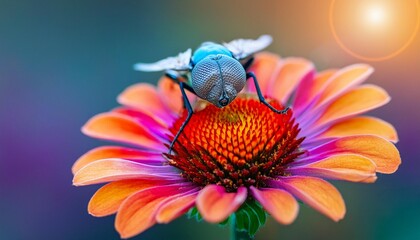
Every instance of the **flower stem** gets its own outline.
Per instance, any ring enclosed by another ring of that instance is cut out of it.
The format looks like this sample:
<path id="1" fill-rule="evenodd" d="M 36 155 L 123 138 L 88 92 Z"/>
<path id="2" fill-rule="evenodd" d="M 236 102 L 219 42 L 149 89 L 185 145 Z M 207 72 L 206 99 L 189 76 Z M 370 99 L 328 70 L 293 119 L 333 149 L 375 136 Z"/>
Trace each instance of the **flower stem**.
<path id="1" fill-rule="evenodd" d="M 234 214 L 232 214 L 230 218 L 230 223 L 231 231 L 230 236 L 231 234 L 231 240 L 251 240 L 255 239 L 253 237 L 249 235 L 249 233 L 245 231 L 241 231 L 237 229 L 236 224 L 236 215 Z"/>

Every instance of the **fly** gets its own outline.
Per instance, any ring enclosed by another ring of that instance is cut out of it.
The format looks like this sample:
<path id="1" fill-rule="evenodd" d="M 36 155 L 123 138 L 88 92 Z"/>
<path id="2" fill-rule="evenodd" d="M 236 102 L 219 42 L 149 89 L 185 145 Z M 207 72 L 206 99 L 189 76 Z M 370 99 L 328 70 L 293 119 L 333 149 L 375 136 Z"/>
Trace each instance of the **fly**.
<path id="1" fill-rule="evenodd" d="M 170 145 L 169 152 L 171 151 L 180 134 L 188 123 L 193 113 L 193 110 L 186 94 L 185 89 L 191 92 L 197 96 L 208 101 L 218 107 L 222 108 L 228 105 L 235 99 L 237 95 L 245 86 L 247 79 L 252 78 L 260 101 L 262 103 L 278 114 L 285 114 L 289 108 L 278 110 L 271 106 L 265 99 L 262 94 L 256 77 L 253 72 L 246 72 L 254 60 L 253 54 L 266 48 L 272 41 L 272 37 L 268 35 L 262 35 L 257 40 L 249 39 L 239 39 L 226 43 L 219 44 L 212 42 L 204 42 L 192 53 L 191 48 L 173 57 L 169 57 L 154 63 L 138 63 L 134 65 L 135 70 L 151 72 L 154 71 L 165 71 L 166 76 L 179 84 L 184 103 L 184 107 L 189 111 L 186 119 L 175 136 Z"/>

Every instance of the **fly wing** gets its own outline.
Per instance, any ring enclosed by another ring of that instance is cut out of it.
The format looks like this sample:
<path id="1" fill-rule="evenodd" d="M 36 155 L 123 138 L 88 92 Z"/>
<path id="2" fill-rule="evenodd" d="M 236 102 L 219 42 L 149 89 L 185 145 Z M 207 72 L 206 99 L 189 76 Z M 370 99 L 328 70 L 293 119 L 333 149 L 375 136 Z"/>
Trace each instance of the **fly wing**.
<path id="1" fill-rule="evenodd" d="M 260 51 L 270 45 L 272 41 L 272 37 L 269 35 L 263 35 L 256 39 L 257 40 L 251 39 L 240 39 L 234 40 L 228 43 L 223 43 L 224 46 L 230 50 L 235 58 L 240 60 L 245 58 L 259 51 Z"/>
<path id="2" fill-rule="evenodd" d="M 134 65 L 134 69 L 138 71 L 142 71 L 149 72 L 157 71 L 170 70 L 185 71 L 190 69 L 190 61 L 192 53 L 192 49 L 189 49 L 184 52 L 179 53 L 177 56 L 171 57 L 166 58 L 161 60 L 154 63 L 138 63 Z"/>

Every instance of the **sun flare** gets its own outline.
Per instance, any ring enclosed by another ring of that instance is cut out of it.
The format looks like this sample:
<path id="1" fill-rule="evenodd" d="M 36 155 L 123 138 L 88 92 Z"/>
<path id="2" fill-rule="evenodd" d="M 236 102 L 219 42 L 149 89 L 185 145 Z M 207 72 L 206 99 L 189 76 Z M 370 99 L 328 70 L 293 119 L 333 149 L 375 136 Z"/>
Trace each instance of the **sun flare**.
<path id="1" fill-rule="evenodd" d="M 419 2 L 414 0 L 400 1 L 357 0 L 348 1 L 346 0 L 331 0 L 329 15 L 329 21 L 331 32 L 336 42 L 345 52 L 354 57 L 366 61 L 370 61 L 374 62 L 387 60 L 396 56 L 405 50 L 413 41 L 420 26 L 420 6 Z"/>
<path id="2" fill-rule="evenodd" d="M 366 9 L 365 18 L 365 19 L 369 24 L 374 25 L 382 24 L 386 21 L 386 17 L 387 17 L 385 9 L 381 6 L 371 6 Z"/>

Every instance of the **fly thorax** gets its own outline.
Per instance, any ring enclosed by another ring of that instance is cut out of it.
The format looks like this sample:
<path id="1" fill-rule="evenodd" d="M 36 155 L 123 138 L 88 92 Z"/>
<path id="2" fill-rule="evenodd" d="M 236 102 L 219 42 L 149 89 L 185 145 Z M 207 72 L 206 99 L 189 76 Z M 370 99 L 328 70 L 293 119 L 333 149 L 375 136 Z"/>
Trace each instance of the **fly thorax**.
<path id="1" fill-rule="evenodd" d="M 195 65 L 192 71 L 192 86 L 199 97 L 204 99 L 219 107 L 223 107 L 229 104 L 244 87 L 246 80 L 246 74 L 244 69 L 240 62 L 233 58 L 222 54 L 210 55 L 203 59 Z"/>

